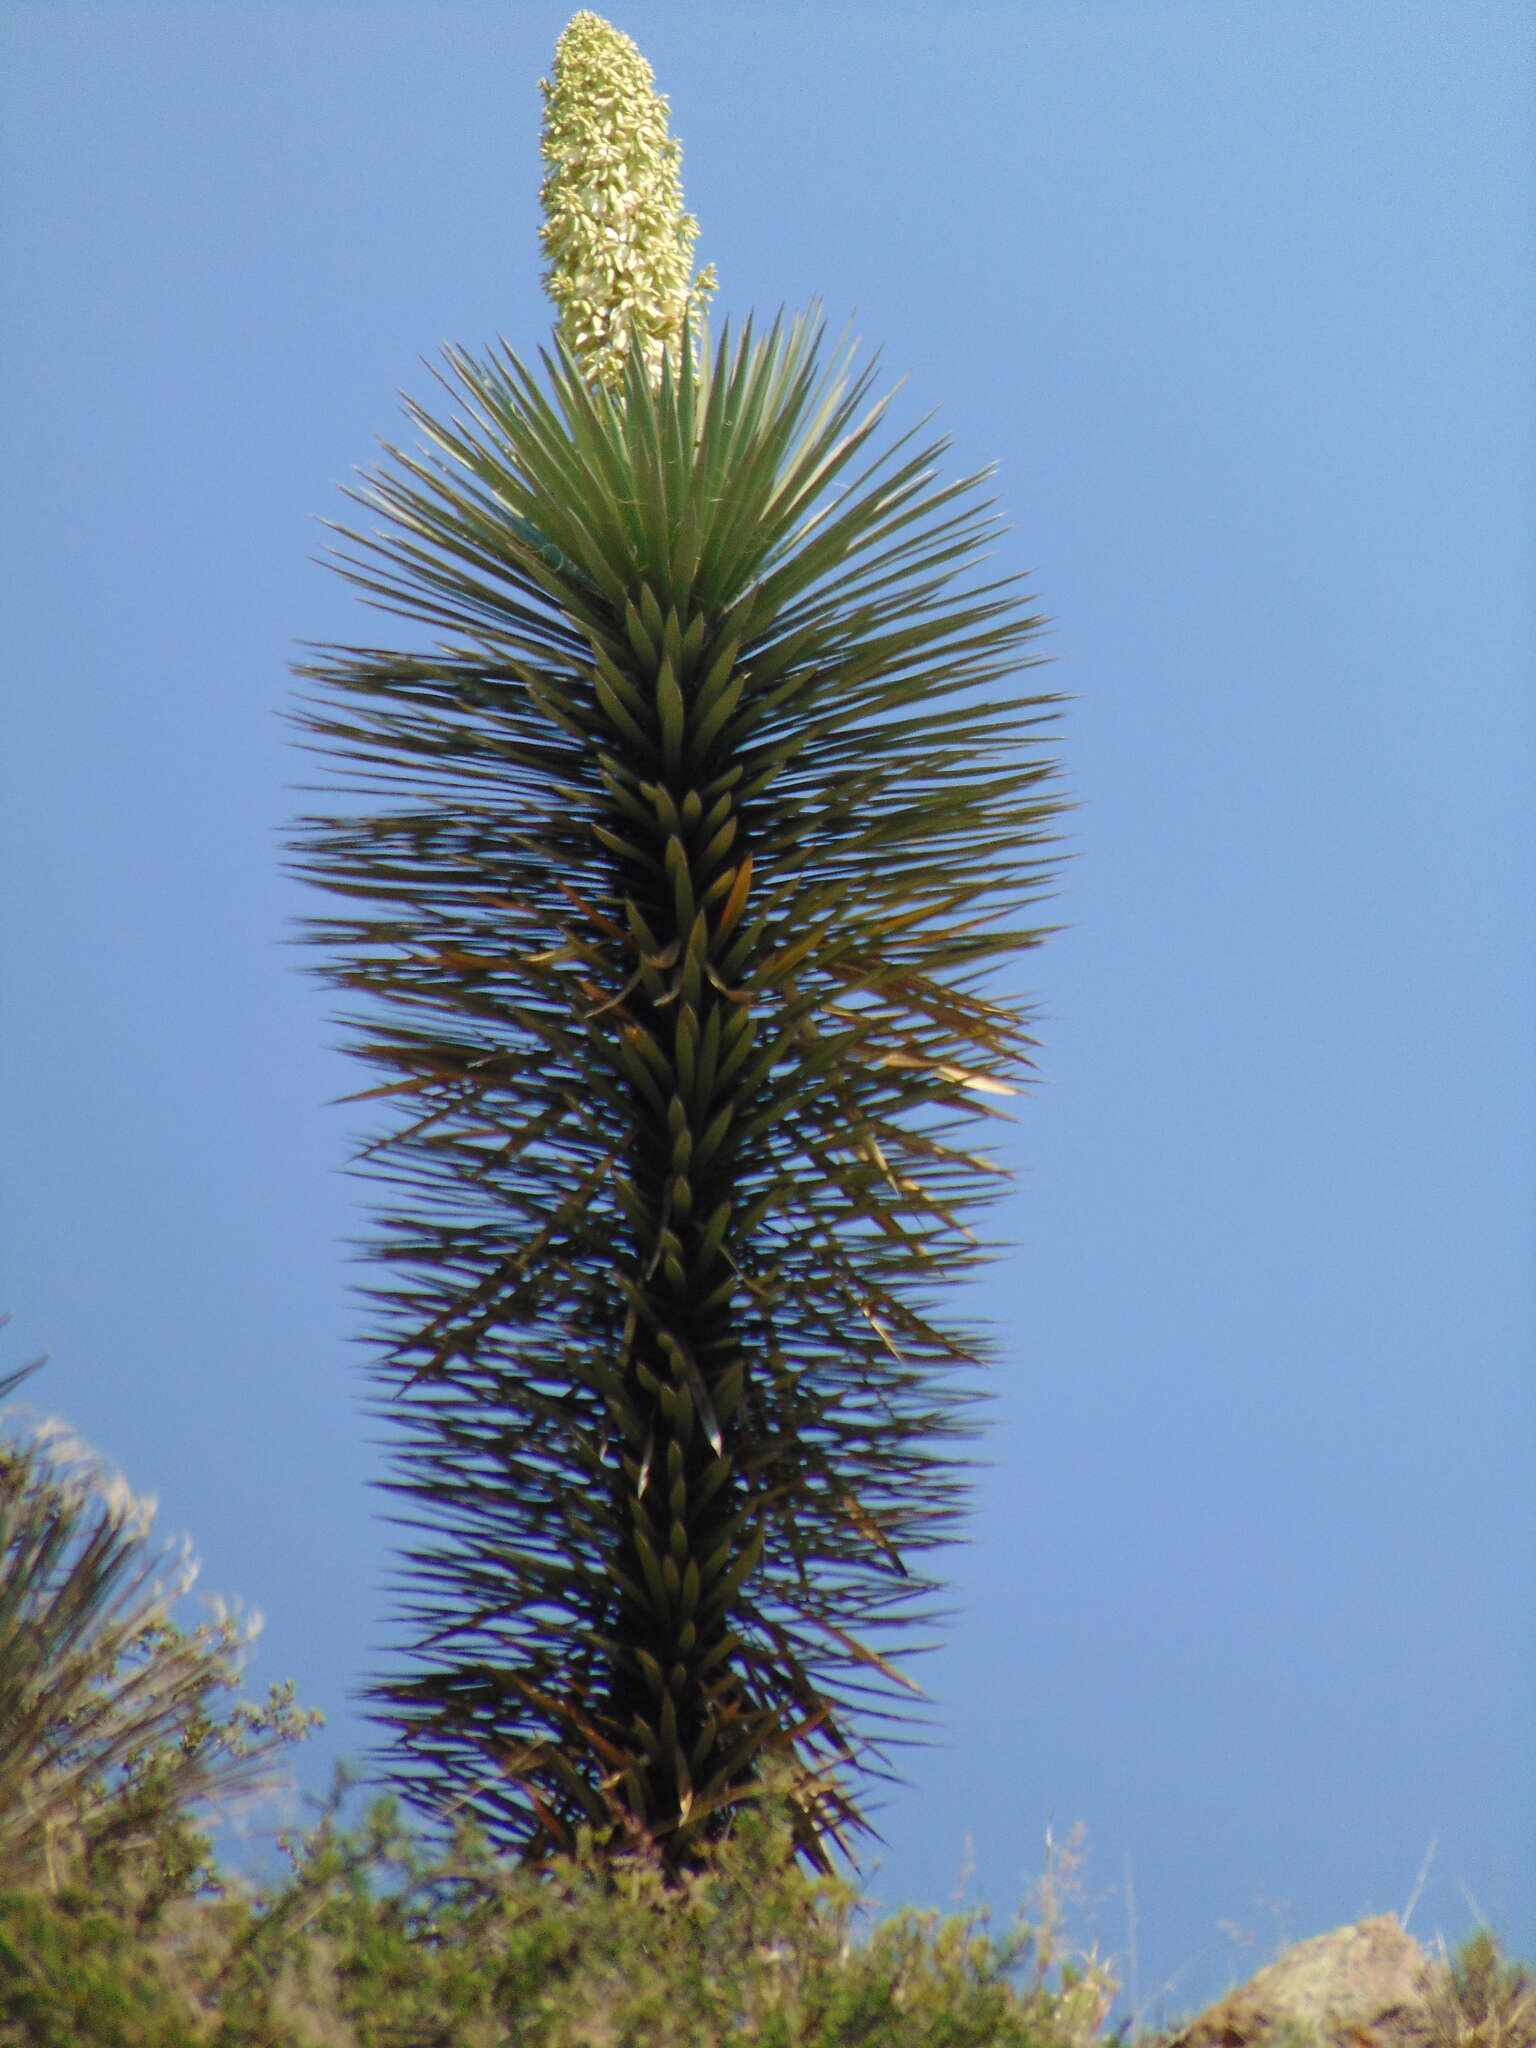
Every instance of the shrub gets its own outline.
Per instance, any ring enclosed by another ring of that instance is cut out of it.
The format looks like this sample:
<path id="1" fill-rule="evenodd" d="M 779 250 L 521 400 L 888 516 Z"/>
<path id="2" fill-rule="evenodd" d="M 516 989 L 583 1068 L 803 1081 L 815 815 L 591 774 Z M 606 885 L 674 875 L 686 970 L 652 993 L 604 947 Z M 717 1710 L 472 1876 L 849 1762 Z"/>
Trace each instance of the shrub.
<path id="1" fill-rule="evenodd" d="M 303 1841 L 290 1844 L 291 1872 L 265 1896 L 231 1887 L 222 1898 L 184 1899 L 139 1933 L 120 1900 L 41 1892 L 0 1897 L 0 2006 L 17 2044 L 100 2043 L 115 2048 L 253 2048 L 260 2042 L 300 2048 L 685 2048 L 751 2043 L 760 2048 L 840 2048 L 860 2042 L 914 2048 L 1082 2048 L 1081 2015 L 1067 1980 L 1049 1984 L 1034 1929 L 993 1938 L 981 1917 L 898 1914 L 856 1940 L 857 1895 L 846 1881 L 809 1874 L 793 1857 L 791 1809 L 771 1801 L 741 1818 L 707 1870 L 679 1878 L 644 1854 L 616 1862 L 591 1838 L 539 1871 L 502 1861 L 468 1833 L 434 1854 L 403 1826 L 393 1801 L 382 1800 L 350 1831 L 330 1811 Z"/>

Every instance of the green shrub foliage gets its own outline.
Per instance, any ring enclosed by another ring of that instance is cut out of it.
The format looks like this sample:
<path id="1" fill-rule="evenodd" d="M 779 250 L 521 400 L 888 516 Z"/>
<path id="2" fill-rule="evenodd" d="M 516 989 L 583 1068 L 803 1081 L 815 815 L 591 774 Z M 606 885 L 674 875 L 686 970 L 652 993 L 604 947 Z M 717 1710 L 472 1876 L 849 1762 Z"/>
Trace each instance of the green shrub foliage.
<path id="1" fill-rule="evenodd" d="M 865 2041 L 891 2048 L 1088 2048 L 1069 1998 L 1044 1975 L 1028 1928 L 994 1939 L 979 1916 L 898 1915 L 859 1938 L 850 1886 L 803 1872 L 794 1858 L 792 1812 L 771 1799 L 716 1846 L 707 1871 L 670 1875 L 656 1857 L 615 1858 L 588 1835 L 541 1874 L 499 1861 L 466 1833 L 442 1856 L 428 1857 L 385 1800 L 354 1830 L 328 1819 L 292 1851 L 291 1875 L 268 1892 L 182 1900 L 142 1928 L 122 1894 L 0 1892 L 0 2043 L 43 2048 L 415 2048 L 839 2048 Z"/>

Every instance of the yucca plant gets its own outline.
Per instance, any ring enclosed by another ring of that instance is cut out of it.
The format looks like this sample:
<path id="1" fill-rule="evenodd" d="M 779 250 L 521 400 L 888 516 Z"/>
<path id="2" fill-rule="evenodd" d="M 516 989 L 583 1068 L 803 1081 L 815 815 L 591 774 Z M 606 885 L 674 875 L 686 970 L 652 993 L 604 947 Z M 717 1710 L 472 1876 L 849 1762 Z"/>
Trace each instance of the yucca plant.
<path id="1" fill-rule="evenodd" d="M 917 1555 L 954 1534 L 980 1338 L 932 1317 L 938 1291 L 983 1255 L 966 1219 L 998 1189 L 998 1167 L 967 1130 L 1017 1087 L 1029 1046 L 1023 1009 L 993 988 L 994 965 L 1043 935 L 1010 920 L 1043 886 L 1056 799 L 1039 743 L 1054 698 L 1008 690 L 1037 625 L 1010 583 L 975 582 L 995 521 L 975 479 L 937 480 L 943 445 L 888 438 L 869 372 L 826 361 L 813 319 L 693 338 L 692 234 L 649 70 L 627 39 L 585 14 L 562 37 L 546 130 L 546 236 L 561 330 L 535 370 L 500 343 L 481 358 L 448 350 L 438 409 L 408 408 L 424 447 L 399 451 L 354 495 L 382 525 L 345 535 L 337 565 L 370 602 L 411 623 L 415 648 L 331 647 L 300 671 L 319 686 L 300 717 L 354 795 L 348 812 L 305 821 L 302 868 L 345 902 L 311 924 L 334 981 L 368 999 L 346 1021 L 399 1116 L 366 1155 L 397 1195 L 379 1219 L 379 1385 L 403 1439 L 395 1485 L 405 1500 L 410 1665 L 374 1695 L 395 1736 L 393 1776 L 417 1804 L 466 1810 L 501 1844 L 538 1858 L 591 1829 L 616 1848 L 648 1841 L 674 1869 L 698 1863 L 740 1802 L 788 1771 L 798 1847 L 815 1863 L 864 1822 L 841 1766 L 878 1763 L 915 1685 L 884 1653 L 938 1590 Z"/>
<path id="2" fill-rule="evenodd" d="M 243 1703 L 220 1711 L 219 1696 L 235 1687 L 251 1629 L 227 1615 L 186 1631 L 171 1618 L 174 1604 L 189 1588 L 196 1569 L 186 1545 L 159 1545 L 152 1538 L 154 1504 L 137 1496 L 63 1425 L 16 1416 L 0 1441 L 0 1884 L 59 1883 L 89 1867 L 120 1866 L 153 1848 L 158 1856 L 197 1847 L 186 1822 L 190 1808 L 220 1804 L 269 1782 L 275 1748 L 308 1732 L 319 1716 L 293 1707 L 290 1686 L 276 1687 L 263 1707 Z M 1 1399 L 28 1375 L 25 1371 L 0 1379 Z"/>

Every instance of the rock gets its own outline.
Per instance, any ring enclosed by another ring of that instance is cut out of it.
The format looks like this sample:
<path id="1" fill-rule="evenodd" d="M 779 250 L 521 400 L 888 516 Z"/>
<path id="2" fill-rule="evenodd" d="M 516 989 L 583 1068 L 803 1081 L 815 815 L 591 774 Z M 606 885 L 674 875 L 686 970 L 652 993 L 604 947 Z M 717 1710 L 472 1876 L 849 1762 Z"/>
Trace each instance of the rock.
<path id="1" fill-rule="evenodd" d="M 1270 2039 L 1274 2048 L 1303 2036 L 1336 2048 L 1420 2048 L 1424 2038 L 1422 2011 L 1423 1976 L 1430 1959 L 1389 1913 L 1298 1944 L 1247 1982 L 1207 2009 L 1177 2035 L 1170 2048 L 1241 2048 Z"/>

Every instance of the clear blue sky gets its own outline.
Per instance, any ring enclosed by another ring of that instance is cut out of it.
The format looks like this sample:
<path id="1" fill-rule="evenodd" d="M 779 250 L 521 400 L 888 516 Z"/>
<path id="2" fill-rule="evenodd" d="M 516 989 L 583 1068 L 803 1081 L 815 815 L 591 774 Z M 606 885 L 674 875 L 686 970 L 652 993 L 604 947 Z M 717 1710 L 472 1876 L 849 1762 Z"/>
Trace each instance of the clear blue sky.
<path id="1" fill-rule="evenodd" d="M 906 418 L 938 404 L 962 467 L 1000 460 L 1009 568 L 1028 569 L 1053 628 L 1075 846 L 1058 909 L 1071 928 L 1029 963 L 1044 1013 L 1046 1080 L 1013 1137 L 1019 1182 L 999 1223 L 1013 1249 L 979 1291 L 1007 1341 L 971 1547 L 952 1556 L 958 1619 L 925 1676 L 941 1737 L 884 1810 L 883 1901 L 947 1904 L 971 1838 L 975 1892 L 1006 1914 L 1040 1866 L 1042 1828 L 1087 1825 L 1089 1891 L 1103 1944 L 1125 1957 L 1131 1876 L 1140 2003 L 1190 2007 L 1287 1937 L 1405 1904 L 1436 1840 L 1413 1931 L 1463 1931 L 1476 1904 L 1528 1952 L 1536 1949 L 1532 912 L 1532 16 L 1523 6 L 1380 4 L 635 4 L 613 14 L 657 68 L 727 312 L 823 299 L 907 378 Z M 535 349 L 548 330 L 535 250 L 539 81 L 569 7 L 523 4 L 141 6 L 12 0 L 4 28 L 4 1023 L 6 1363 L 52 1353 L 35 1398 L 71 1418 L 200 1548 L 206 1585 L 268 1615 L 256 1680 L 291 1675 L 332 1726 L 303 1766 L 310 1784 L 366 1740 L 349 1698 L 388 1632 L 387 1561 L 345 1251 L 367 1197 L 341 1170 L 359 1113 L 326 1106 L 357 1081 L 285 931 L 306 904 L 279 861 L 302 767 L 277 720 L 295 640 L 355 637 L 362 614 L 310 561 L 346 480 L 443 341 Z"/>

